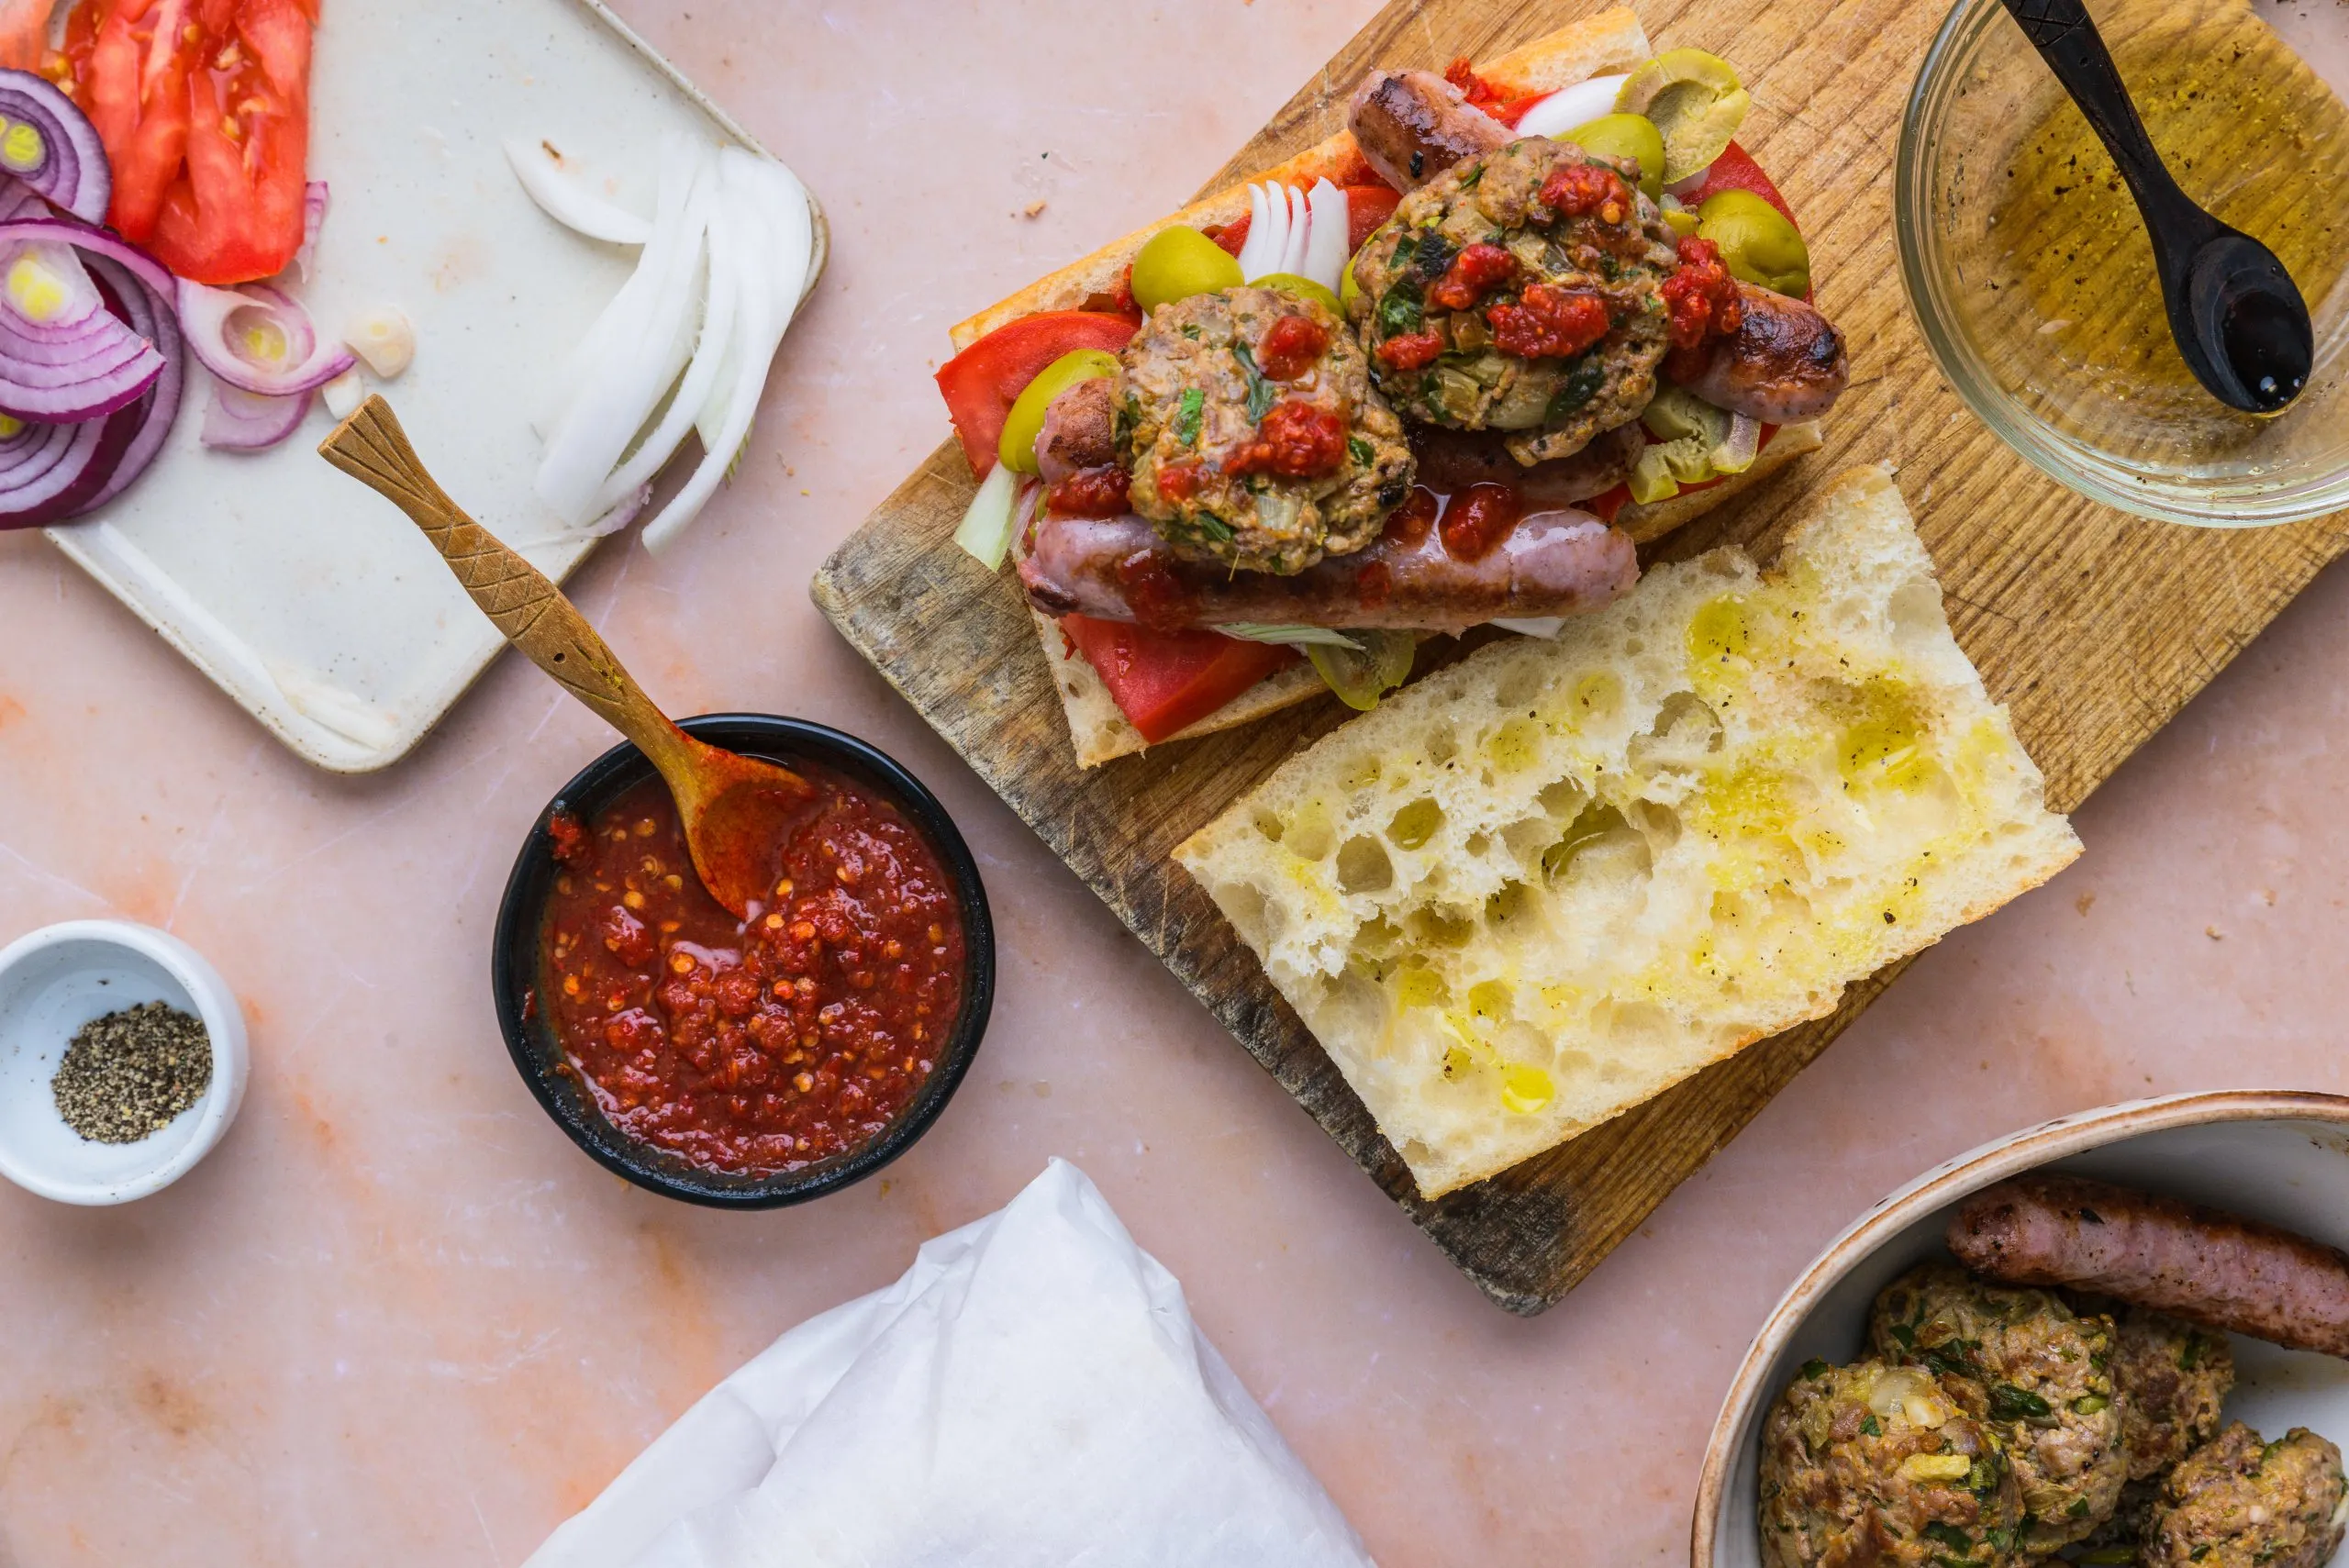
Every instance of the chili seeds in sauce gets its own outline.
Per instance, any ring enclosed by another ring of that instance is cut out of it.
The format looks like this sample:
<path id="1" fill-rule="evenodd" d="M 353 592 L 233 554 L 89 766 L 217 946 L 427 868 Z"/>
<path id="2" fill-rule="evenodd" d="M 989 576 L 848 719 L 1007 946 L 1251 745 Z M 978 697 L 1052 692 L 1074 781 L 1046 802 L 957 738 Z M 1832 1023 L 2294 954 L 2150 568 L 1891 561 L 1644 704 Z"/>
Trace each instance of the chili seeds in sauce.
<path id="1" fill-rule="evenodd" d="M 965 973 L 965 939 L 955 889 L 923 835 L 892 806 L 827 770 L 799 767 L 817 793 L 777 851 L 774 900 L 745 924 L 716 903 L 696 878 L 669 791 L 658 777 L 634 787 L 585 824 L 562 811 L 550 823 L 559 868 L 544 929 L 545 1010 L 574 1073 L 615 1127 L 716 1173 L 768 1175 L 847 1153 L 882 1133 L 924 1084 L 956 1022 Z"/>

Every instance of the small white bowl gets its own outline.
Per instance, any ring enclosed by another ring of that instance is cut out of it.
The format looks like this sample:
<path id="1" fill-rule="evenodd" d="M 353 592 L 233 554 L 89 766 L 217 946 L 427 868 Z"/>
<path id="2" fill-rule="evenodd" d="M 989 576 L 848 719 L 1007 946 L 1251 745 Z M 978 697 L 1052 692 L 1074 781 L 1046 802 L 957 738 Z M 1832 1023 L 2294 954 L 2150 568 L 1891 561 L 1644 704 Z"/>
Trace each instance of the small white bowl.
<path id="1" fill-rule="evenodd" d="M 0 951 L 0 1174 L 35 1194 L 70 1205 L 104 1206 L 128 1202 L 161 1190 L 195 1166 L 219 1140 L 240 1106 L 248 1075 L 247 1027 L 234 995 L 213 967 L 187 944 L 163 931 L 130 922 L 87 919 L 37 929 Z M 164 1129 L 133 1144 L 86 1141 L 66 1125 L 56 1107 L 50 1084 L 72 1036 L 88 1021 L 124 1008 L 157 999 L 199 1018 L 211 1040 L 213 1077 L 202 1098 Z"/>
<path id="2" fill-rule="evenodd" d="M 1859 1358 L 1871 1302 L 1887 1284 L 1918 1262 L 1946 1254 L 1942 1239 L 1950 1211 L 1967 1195 L 2021 1173 L 2048 1166 L 2242 1213 L 2349 1249 L 2349 1098 L 2316 1093 L 2226 1091 L 2168 1096 L 2078 1113 L 1986 1144 L 1935 1169 L 1885 1199 L 1827 1248 L 1800 1276 L 1764 1323 L 1731 1387 L 1708 1447 L 1698 1492 L 1691 1548 L 1691 1568 L 1759 1568 L 1758 1461 L 1761 1426 L 1776 1396 L 1812 1356 L 1841 1364 Z M 2297 1425 L 2349 1444 L 2349 1362 L 2231 1336 L 2239 1380 L 2223 1410 L 2272 1438 Z"/>

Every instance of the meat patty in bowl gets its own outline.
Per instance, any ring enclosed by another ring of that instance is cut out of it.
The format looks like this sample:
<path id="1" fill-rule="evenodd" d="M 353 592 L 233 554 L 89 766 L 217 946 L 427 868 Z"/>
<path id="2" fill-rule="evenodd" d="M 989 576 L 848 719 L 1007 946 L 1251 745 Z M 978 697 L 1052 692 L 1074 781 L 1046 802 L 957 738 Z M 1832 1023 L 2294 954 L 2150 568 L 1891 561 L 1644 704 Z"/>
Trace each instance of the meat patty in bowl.
<path id="1" fill-rule="evenodd" d="M 1832 1559 L 1787 1551 L 1765 1491 L 1774 1409 L 1798 1398 L 1807 1368 L 1887 1364 L 1869 1342 L 1872 1314 L 1895 1351 L 1922 1362 L 1890 1333 L 1893 1297 L 1909 1303 L 1898 1318 L 1916 1339 L 1916 1298 L 1893 1289 L 1922 1264 L 1956 1272 L 1944 1240 L 1952 1219 L 1976 1193 L 2034 1172 L 2062 1173 L 2221 1209 L 2307 1237 L 2325 1250 L 2349 1244 L 2349 1096 L 2242 1091 L 2198 1094 L 2100 1108 L 2017 1133 L 1939 1166 L 1880 1203 L 1822 1251 L 1764 1322 L 1723 1402 L 1700 1473 L 1690 1556 L 1695 1568 L 1803 1568 Z M 2068 1415 L 2097 1417 L 2119 1406 L 2122 1473 L 2136 1470 L 2141 1442 L 2160 1486 L 2142 1478 L 2113 1500 L 2120 1522 L 2065 1551 L 2150 1552 L 2165 1529 L 2206 1567 L 2224 1551 L 2314 1568 L 2332 1555 L 2343 1504 L 2320 1529 L 2309 1518 L 2332 1495 L 2323 1484 L 2338 1453 L 2326 1440 L 2349 1436 L 2349 1361 L 2196 1325 L 2142 1323 L 2128 1336 L 2110 1329 L 2104 1346 L 2059 1345 L 2052 1315 L 2024 1339 L 2054 1354 L 2105 1355 L 2114 1392 L 2084 1386 L 2061 1401 Z M 2003 1449 L 2018 1432 L 2053 1434 L 2085 1454 L 2080 1430 L 2057 1418 L 2059 1381 L 2004 1396 L 2009 1429 L 1983 1422 Z M 2276 1473 L 2247 1476 L 2212 1432 L 2215 1398 L 2224 1398 L 2224 1421 L 2244 1425 L 2274 1448 Z M 1969 1533 L 1965 1553 L 1945 1523 L 1951 1554 L 1974 1562 L 1976 1544 L 2006 1568 L 2039 1562 L 2021 1529 L 2012 1540 Z M 2048 1288 L 2076 1323 L 2110 1318 L 2110 1305 L 2066 1287 Z M 1978 1318 L 1928 1305 L 1925 1321 L 1947 1315 L 1953 1332 L 1934 1343 L 1991 1338 Z M 1898 1537 L 1875 1501 L 1856 1495 L 1850 1506 L 1871 1513 L 1868 1540 Z M 2147 1398 L 2148 1426 L 2132 1426 L 2127 1409 L 2131 1389 Z M 2171 1485 L 2183 1477 L 2199 1506 L 2181 1513 Z M 1987 1415 L 1989 1388 L 1977 1375 L 1982 1403 L 1960 1399 L 1969 1417 Z M 2043 1493 L 2048 1511 L 2069 1514 L 2076 1494 L 2057 1500 Z M 2086 1496 L 2085 1518 L 2104 1507 L 2101 1490 Z M 1981 1350 L 1961 1347 L 1983 1373 L 1993 1371 Z M 2165 1359 L 2176 1378 L 2145 1376 Z M 1917 1366 L 1946 1385 L 1953 1379 L 1927 1362 Z M 2073 1521 L 2040 1519 L 2040 1526 L 2065 1533 Z M 2028 1304 L 2034 1291 L 1999 1292 Z M 2229 1390 L 2219 1355 L 2234 1370 Z M 2243 1282 L 2209 1281 L 2214 1292 Z"/>

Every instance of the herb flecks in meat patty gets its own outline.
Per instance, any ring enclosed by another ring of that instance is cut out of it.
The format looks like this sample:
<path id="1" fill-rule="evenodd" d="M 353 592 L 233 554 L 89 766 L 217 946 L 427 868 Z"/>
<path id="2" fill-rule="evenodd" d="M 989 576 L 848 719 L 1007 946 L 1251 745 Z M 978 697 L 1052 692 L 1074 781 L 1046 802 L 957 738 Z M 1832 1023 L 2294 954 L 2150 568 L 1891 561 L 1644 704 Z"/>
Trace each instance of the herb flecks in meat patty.
<path id="1" fill-rule="evenodd" d="M 1287 574 L 1303 571 L 1326 556 L 1353 553 L 1376 539 L 1387 515 L 1408 493 L 1415 464 L 1398 418 L 1373 385 L 1368 361 L 1355 336 L 1323 305 L 1271 289 L 1244 287 L 1159 306 L 1123 354 L 1120 388 L 1132 457 L 1131 505 L 1176 550 L 1241 569 Z"/>
<path id="2" fill-rule="evenodd" d="M 1657 208 L 1625 178 L 1626 167 L 1547 139 L 1527 138 L 1463 162 L 1403 198 L 1391 220 L 1368 240 L 1353 264 L 1360 295 L 1352 310 L 1371 346 L 1374 377 L 1398 413 L 1451 428 L 1507 430 L 1511 454 L 1526 465 L 1577 452 L 1596 436 L 1634 418 L 1652 399 L 1669 334 L 1661 284 L 1677 265 L 1674 238 Z"/>

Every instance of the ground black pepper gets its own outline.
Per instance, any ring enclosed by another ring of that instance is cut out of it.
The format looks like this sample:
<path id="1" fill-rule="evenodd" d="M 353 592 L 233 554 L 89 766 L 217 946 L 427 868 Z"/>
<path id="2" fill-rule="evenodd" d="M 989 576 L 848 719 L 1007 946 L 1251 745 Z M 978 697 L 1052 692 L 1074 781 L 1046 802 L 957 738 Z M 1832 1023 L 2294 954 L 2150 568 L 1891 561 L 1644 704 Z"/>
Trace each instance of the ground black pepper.
<path id="1" fill-rule="evenodd" d="M 208 1035 L 200 1020 L 159 1000 L 103 1016 L 83 1026 L 73 1037 L 53 1079 L 52 1091 L 61 1116 L 86 1141 L 132 1143 L 158 1132 L 195 1104 L 212 1081 L 212 1053 Z"/>

